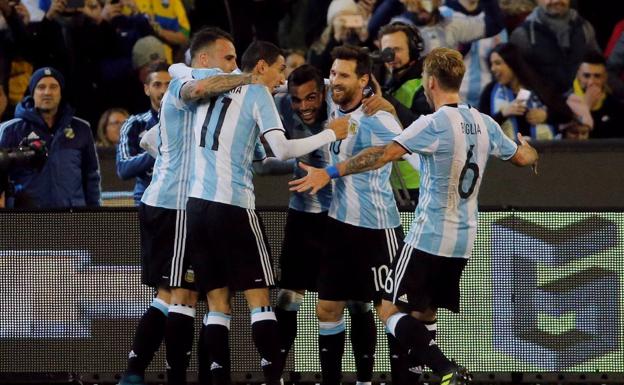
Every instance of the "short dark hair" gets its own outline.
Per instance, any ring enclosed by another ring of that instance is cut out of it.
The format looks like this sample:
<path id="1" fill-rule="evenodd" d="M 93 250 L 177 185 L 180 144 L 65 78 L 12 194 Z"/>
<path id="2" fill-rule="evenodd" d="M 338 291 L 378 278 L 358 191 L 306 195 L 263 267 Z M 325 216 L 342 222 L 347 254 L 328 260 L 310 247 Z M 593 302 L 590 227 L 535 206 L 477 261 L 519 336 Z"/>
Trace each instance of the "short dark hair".
<path id="1" fill-rule="evenodd" d="M 288 78 L 288 90 L 290 91 L 292 87 L 296 87 L 311 81 L 315 82 L 318 90 L 322 90 L 324 86 L 324 80 L 319 70 L 315 67 L 309 64 L 304 64 L 292 71 Z"/>
<path id="2" fill-rule="evenodd" d="M 372 71 L 372 61 L 367 50 L 361 47 L 347 44 L 333 48 L 331 54 L 333 60 L 352 60 L 356 61 L 356 66 L 355 71 L 358 77 L 361 77 L 365 75 L 370 75 Z"/>
<path id="3" fill-rule="evenodd" d="M 159 72 L 168 72 L 169 65 L 165 61 L 161 60 L 153 62 L 147 67 L 147 70 L 145 80 L 145 84 L 149 84 L 151 78 L 151 74 Z"/>
<path id="4" fill-rule="evenodd" d="M 595 51 L 588 51 L 583 57 L 581 63 L 585 63 L 597 65 L 602 65 L 606 66 L 606 60 L 604 56 L 599 52 Z"/>
<path id="5" fill-rule="evenodd" d="M 272 65 L 276 62 L 279 56 L 283 56 L 282 50 L 274 44 L 267 41 L 256 40 L 250 44 L 243 54 L 241 61 L 241 70 L 245 72 L 251 72 L 260 60 L 264 60 L 267 64 Z"/>
<path id="6" fill-rule="evenodd" d="M 217 27 L 205 27 L 200 30 L 194 34 L 191 40 L 190 45 L 190 50 L 191 58 L 195 58 L 196 54 L 201 50 L 214 43 L 216 40 L 221 39 L 227 40 L 234 44 L 234 40 L 232 36 L 228 33 Z"/>

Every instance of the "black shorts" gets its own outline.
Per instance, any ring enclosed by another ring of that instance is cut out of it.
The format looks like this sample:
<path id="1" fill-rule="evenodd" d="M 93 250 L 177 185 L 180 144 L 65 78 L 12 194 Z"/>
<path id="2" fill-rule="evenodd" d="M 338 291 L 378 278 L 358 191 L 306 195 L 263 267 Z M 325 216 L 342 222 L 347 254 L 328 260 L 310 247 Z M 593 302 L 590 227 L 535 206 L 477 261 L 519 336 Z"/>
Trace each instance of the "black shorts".
<path id="1" fill-rule="evenodd" d="M 319 271 L 319 262 L 324 249 L 324 240 L 326 228 L 327 213 L 310 213 L 289 209 L 285 227 L 285 232 L 280 259 L 280 265 L 281 273 L 278 287 L 287 289 L 316 291 Z"/>
<path id="2" fill-rule="evenodd" d="M 391 277 L 387 283 L 384 298 L 400 307 L 406 308 L 412 311 L 424 311 L 428 309 L 445 308 L 453 312 L 458 313 L 460 309 L 460 279 L 468 260 L 464 258 L 456 258 L 436 256 L 414 248 L 406 243 L 401 250 L 392 266 Z"/>
<path id="3" fill-rule="evenodd" d="M 194 272 L 189 260 L 184 254 L 186 239 L 186 211 L 151 206 L 140 203 L 139 208 L 142 272 L 142 283 L 155 288 L 159 287 L 180 288 L 195 290 Z"/>
<path id="4" fill-rule="evenodd" d="M 257 288 L 262 288 L 274 286 L 274 278 L 270 255 L 269 245 L 264 234 L 264 228 L 260 219 L 254 210 L 242 208 L 237 206 L 195 198 L 189 198 L 187 205 L 187 221 L 188 225 L 187 246 L 187 254 L 195 268 L 197 288 L 202 292 L 207 292 L 214 289 L 227 287 L 232 291 L 241 291 Z"/>
<path id="5" fill-rule="evenodd" d="M 332 218 L 328 218 L 326 228 L 325 251 L 322 255 L 320 266 L 318 294 L 319 299 L 338 301 L 352 300 L 365 301 L 379 301 L 383 293 L 386 278 L 395 255 L 402 243 L 403 233 L 401 226 L 391 229 L 372 229 L 355 226 L 338 221 Z"/>

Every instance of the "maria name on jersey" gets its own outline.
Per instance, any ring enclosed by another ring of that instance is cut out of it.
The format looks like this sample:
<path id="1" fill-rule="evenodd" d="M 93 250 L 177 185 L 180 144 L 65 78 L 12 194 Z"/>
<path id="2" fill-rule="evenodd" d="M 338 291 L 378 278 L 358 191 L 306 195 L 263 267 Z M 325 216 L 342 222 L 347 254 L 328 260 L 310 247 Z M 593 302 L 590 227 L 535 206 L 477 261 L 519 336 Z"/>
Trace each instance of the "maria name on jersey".
<path id="1" fill-rule="evenodd" d="M 481 129 L 479 125 L 475 123 L 463 122 L 460 123 L 461 129 L 463 134 L 470 135 L 481 134 Z"/>

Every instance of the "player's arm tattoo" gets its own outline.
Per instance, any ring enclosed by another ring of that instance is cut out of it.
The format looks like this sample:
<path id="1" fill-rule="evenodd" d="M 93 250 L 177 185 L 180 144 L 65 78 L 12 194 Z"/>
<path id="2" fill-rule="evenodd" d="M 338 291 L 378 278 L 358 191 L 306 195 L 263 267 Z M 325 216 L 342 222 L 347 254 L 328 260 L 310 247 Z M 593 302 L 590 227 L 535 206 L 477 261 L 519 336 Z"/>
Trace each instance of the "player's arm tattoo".
<path id="1" fill-rule="evenodd" d="M 184 101 L 195 101 L 201 99 L 213 97 L 229 91 L 237 87 L 251 83 L 252 78 L 252 74 L 244 74 L 240 75 L 218 75 L 199 80 L 195 80 L 188 82 L 182 87 L 181 96 Z"/>
<path id="2" fill-rule="evenodd" d="M 355 156 L 344 161 L 344 167 L 340 175 L 347 175 L 371 170 L 379 168 L 388 162 L 385 159 L 385 152 L 386 146 L 378 146 L 376 147 L 370 147 L 360 152 Z"/>

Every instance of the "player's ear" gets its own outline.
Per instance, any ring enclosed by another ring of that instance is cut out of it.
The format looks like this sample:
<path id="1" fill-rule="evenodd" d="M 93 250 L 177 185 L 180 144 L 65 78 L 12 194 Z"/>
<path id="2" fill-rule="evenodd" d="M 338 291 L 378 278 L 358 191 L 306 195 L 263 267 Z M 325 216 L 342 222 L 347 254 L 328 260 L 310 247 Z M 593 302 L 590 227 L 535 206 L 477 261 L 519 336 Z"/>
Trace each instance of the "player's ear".
<path id="1" fill-rule="evenodd" d="M 261 75 L 265 73 L 268 66 L 267 62 L 263 59 L 260 59 L 257 63 L 255 68 L 257 72 L 257 73 Z"/>

